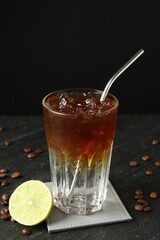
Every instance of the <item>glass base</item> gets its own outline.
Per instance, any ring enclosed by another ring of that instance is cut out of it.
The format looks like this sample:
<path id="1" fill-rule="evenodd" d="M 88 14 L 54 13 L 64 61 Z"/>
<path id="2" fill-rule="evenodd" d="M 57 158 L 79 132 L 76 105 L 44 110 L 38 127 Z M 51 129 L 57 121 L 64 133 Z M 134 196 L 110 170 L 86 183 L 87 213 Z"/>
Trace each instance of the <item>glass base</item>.
<path id="1" fill-rule="evenodd" d="M 94 205 L 95 202 L 97 202 L 97 197 L 94 195 L 90 195 L 86 197 L 74 195 L 73 194 L 72 199 L 69 199 L 61 201 L 55 199 L 55 203 L 54 203 L 56 207 L 65 213 L 69 214 L 80 215 L 89 215 L 93 213 L 102 209 L 102 203 L 101 201 L 99 205 Z"/>

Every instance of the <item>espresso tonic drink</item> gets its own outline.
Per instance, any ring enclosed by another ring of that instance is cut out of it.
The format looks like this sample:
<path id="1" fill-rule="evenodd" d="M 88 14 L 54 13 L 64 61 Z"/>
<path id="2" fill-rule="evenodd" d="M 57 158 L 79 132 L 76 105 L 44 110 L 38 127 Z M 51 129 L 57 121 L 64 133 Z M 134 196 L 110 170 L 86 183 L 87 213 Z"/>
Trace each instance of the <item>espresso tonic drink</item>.
<path id="1" fill-rule="evenodd" d="M 112 95 L 108 94 L 107 98 L 102 102 L 100 102 L 101 91 L 90 89 L 68 89 L 66 90 L 61 90 L 48 94 L 43 100 L 44 121 L 46 136 L 49 152 L 50 167 L 51 171 L 52 189 L 55 205 L 65 213 L 85 215 L 92 213 L 101 209 L 103 204 L 106 199 L 107 189 L 111 159 L 112 150 L 115 132 L 116 120 L 118 105 L 118 100 Z"/>

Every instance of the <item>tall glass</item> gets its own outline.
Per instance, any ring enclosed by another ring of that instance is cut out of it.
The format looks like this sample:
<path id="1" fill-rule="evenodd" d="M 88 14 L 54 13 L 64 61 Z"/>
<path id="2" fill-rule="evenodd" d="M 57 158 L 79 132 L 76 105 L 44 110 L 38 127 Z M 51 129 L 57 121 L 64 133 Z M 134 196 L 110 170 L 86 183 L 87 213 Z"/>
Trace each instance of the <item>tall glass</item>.
<path id="1" fill-rule="evenodd" d="M 42 102 L 43 106 L 45 131 L 49 153 L 52 187 L 53 196 L 56 206 L 64 212 L 71 214 L 87 215 L 101 209 L 106 198 L 112 151 L 114 139 L 118 106 L 118 100 L 113 95 L 109 94 L 104 102 L 100 102 L 101 91 L 93 89 L 66 89 L 53 92 L 44 97 Z"/>

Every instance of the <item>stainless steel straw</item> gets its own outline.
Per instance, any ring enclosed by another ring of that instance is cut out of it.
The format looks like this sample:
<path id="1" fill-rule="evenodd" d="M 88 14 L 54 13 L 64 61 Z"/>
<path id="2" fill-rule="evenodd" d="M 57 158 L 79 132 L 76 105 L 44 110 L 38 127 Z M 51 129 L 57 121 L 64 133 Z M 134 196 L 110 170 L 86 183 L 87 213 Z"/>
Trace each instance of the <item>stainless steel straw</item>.
<path id="1" fill-rule="evenodd" d="M 143 49 L 140 49 L 136 54 L 121 67 L 111 78 L 108 82 L 101 96 L 100 101 L 104 101 L 107 95 L 110 88 L 113 83 L 118 77 L 121 74 L 138 58 L 144 51 Z M 68 195 L 70 200 L 71 200 L 73 189 L 74 191 L 75 184 L 77 180 L 77 176 L 79 168 L 80 163 L 80 159 L 78 159 L 76 167 L 74 176 L 72 182 L 69 194 Z"/>
<path id="2" fill-rule="evenodd" d="M 107 84 L 101 96 L 100 101 L 104 101 L 108 93 L 110 88 L 113 83 L 118 77 L 119 76 L 135 61 L 144 51 L 143 49 L 140 49 L 136 54 L 121 67 L 110 79 Z"/>

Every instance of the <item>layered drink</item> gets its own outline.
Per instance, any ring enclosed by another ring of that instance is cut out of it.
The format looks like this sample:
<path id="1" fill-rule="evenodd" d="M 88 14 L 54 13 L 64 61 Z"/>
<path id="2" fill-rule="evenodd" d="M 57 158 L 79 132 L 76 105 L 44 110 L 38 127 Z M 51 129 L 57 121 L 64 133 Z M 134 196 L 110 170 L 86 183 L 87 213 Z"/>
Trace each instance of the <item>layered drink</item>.
<path id="1" fill-rule="evenodd" d="M 48 94 L 43 100 L 44 121 L 46 136 L 49 152 L 50 167 L 51 171 L 52 189 L 55 204 L 58 208 L 67 213 L 85 215 L 92 213 L 101 209 L 103 203 L 106 199 L 110 165 L 113 144 L 115 132 L 118 105 L 118 101 L 114 96 L 109 94 L 103 102 L 100 101 L 101 91 L 92 89 L 68 89 L 66 90 L 61 90 Z"/>

